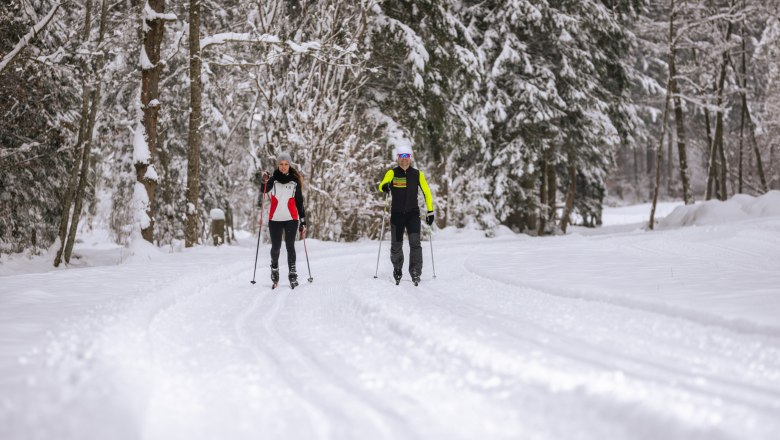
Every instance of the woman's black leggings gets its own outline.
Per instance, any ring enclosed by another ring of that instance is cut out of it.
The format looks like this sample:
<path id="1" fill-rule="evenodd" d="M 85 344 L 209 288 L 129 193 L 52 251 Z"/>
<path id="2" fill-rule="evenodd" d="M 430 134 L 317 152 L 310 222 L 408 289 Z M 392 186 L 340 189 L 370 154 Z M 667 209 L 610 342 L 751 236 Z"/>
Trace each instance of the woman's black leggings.
<path id="1" fill-rule="evenodd" d="M 278 261 L 280 254 L 282 235 L 284 232 L 287 254 L 288 268 L 294 267 L 296 260 L 296 254 L 294 246 L 298 227 L 298 220 L 289 220 L 287 221 L 269 221 L 269 233 L 271 241 L 271 253 L 272 267 L 278 267 Z"/>

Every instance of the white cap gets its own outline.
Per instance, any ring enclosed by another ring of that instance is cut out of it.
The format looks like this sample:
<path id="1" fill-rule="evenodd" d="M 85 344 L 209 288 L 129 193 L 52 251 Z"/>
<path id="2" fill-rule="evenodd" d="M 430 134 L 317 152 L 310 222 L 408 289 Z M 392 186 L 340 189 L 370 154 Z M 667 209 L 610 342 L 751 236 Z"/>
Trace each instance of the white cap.
<path id="1" fill-rule="evenodd" d="M 408 154 L 413 155 L 413 151 L 411 147 L 412 146 L 403 145 L 401 146 L 396 147 L 395 154 L 396 157 L 401 154 Z"/>

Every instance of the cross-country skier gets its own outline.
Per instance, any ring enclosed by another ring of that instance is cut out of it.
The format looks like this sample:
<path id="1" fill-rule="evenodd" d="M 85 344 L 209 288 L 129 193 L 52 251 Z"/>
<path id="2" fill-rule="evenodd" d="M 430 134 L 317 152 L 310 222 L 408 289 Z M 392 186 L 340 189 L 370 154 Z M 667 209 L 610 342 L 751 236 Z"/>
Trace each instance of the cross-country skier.
<path id="1" fill-rule="evenodd" d="M 269 176 L 268 172 L 263 173 L 263 187 L 270 196 L 271 205 L 269 215 L 269 233 L 271 241 L 271 278 L 274 289 L 279 283 L 279 272 L 278 261 L 280 254 L 282 237 L 284 233 L 286 246 L 289 272 L 288 276 L 292 289 L 298 285 L 296 267 L 296 254 L 294 245 L 297 231 L 304 235 L 306 228 L 304 202 L 302 193 L 303 179 L 299 172 L 291 166 L 292 159 L 289 153 L 283 152 L 277 156 L 277 169 L 273 171 L 273 176 Z"/>
<path id="2" fill-rule="evenodd" d="M 411 166 L 413 153 L 410 147 L 403 146 L 397 148 L 396 155 L 398 166 L 387 171 L 379 186 L 379 192 L 390 192 L 392 197 L 391 210 L 391 260 L 394 269 L 393 275 L 397 285 L 402 277 L 402 268 L 404 260 L 403 248 L 403 234 L 407 231 L 410 248 L 409 272 L 415 285 L 419 283 L 422 270 L 422 248 L 420 240 L 421 225 L 418 201 L 418 188 L 422 189 L 427 209 L 426 223 L 431 226 L 434 221 L 434 206 L 432 196 L 424 175 L 421 171 Z"/>

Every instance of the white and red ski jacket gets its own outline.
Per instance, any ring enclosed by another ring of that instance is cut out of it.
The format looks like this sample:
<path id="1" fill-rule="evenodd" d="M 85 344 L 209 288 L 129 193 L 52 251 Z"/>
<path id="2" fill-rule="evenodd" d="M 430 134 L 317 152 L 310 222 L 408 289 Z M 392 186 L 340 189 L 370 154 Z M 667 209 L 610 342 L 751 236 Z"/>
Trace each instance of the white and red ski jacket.
<path id="1" fill-rule="evenodd" d="M 289 174 L 283 174 L 277 169 L 268 181 L 266 185 L 266 192 L 270 197 L 271 203 L 269 217 L 269 221 L 278 221 L 299 220 L 305 218 L 305 213 L 301 188 L 298 182 Z"/>

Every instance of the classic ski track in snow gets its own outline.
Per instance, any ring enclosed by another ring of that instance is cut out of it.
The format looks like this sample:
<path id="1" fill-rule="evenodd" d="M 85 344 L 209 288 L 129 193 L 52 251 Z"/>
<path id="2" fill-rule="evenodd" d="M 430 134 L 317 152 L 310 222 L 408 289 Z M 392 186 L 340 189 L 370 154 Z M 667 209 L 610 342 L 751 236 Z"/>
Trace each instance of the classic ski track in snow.
<path id="1" fill-rule="evenodd" d="M 694 311 L 688 309 L 650 302 L 628 297 L 602 293 L 584 289 L 562 288 L 548 286 L 538 283 L 519 281 L 514 277 L 509 281 L 504 281 L 501 276 L 489 275 L 476 264 L 472 263 L 464 266 L 469 272 L 483 279 L 501 283 L 505 288 L 509 286 L 523 288 L 541 292 L 559 297 L 596 302 L 600 302 L 645 312 L 650 312 L 684 320 L 695 321 L 703 325 L 719 326 L 732 331 L 750 333 L 754 333 L 771 337 L 780 338 L 780 326 L 771 326 L 749 322 L 739 319 L 731 319 Z"/>
<path id="2" fill-rule="evenodd" d="M 503 326 L 491 326 L 493 330 L 503 330 L 497 336 L 514 340 L 513 347 L 524 347 L 520 352 L 509 356 L 502 354 L 498 346 L 494 353 L 489 340 L 472 340 L 445 323 L 459 323 L 456 327 L 484 326 L 485 320 L 476 318 L 482 313 L 490 316 L 490 322 L 495 323 L 496 315 L 503 315 L 493 310 L 484 310 L 465 302 L 451 300 L 452 295 L 443 293 L 448 299 L 443 301 L 435 295 L 428 294 L 419 298 L 420 304 L 410 305 L 409 309 L 425 308 L 428 316 L 445 310 L 456 318 L 436 317 L 436 328 L 460 334 L 462 342 L 458 344 L 445 332 L 441 336 L 420 326 L 421 318 L 408 311 L 384 316 L 401 335 L 410 335 L 467 363 L 490 374 L 498 374 L 504 383 L 518 380 L 532 386 L 543 399 L 551 399 L 555 393 L 589 390 L 581 397 L 589 400 L 588 407 L 602 407 L 607 413 L 613 404 L 600 388 L 605 381 L 613 378 L 597 371 L 592 374 L 564 372 L 556 374 L 558 368 L 577 371 L 597 368 L 608 371 L 621 371 L 622 390 L 616 390 L 620 394 L 650 397 L 660 405 L 672 398 L 678 398 L 689 392 L 702 393 L 701 385 L 695 387 L 692 374 L 652 362 L 643 362 L 640 357 L 624 356 L 618 351 L 588 343 L 580 337 L 568 341 L 545 329 L 537 330 L 526 321 L 520 322 L 514 321 L 514 327 L 521 326 L 523 331 L 533 330 L 534 336 L 521 335 Z M 743 392 L 750 391 L 754 398 L 762 398 L 763 406 L 741 398 L 738 392 L 733 398 L 741 404 L 758 411 L 771 418 L 777 409 L 776 395 L 742 384 L 725 382 L 717 384 L 721 393 L 728 395 L 731 387 Z M 646 415 L 636 414 L 625 422 L 630 425 L 648 425 L 668 423 L 664 418 L 669 416 L 646 411 Z M 524 357 L 521 352 L 538 353 L 553 350 L 539 359 Z M 561 360 L 547 364 L 541 361 L 551 355 Z M 429 293 L 436 293 L 435 282 L 426 285 Z M 616 365 L 610 365 L 598 358 L 609 359 L 617 358 Z M 406 289 L 413 299 L 417 288 L 410 286 Z M 703 438 L 713 438 L 705 429 L 701 434 Z M 502 317 L 502 323 L 513 320 L 510 316 Z M 678 378 L 668 379 L 668 373 L 674 373 Z M 705 395 L 698 406 L 708 403 Z M 633 364 L 643 367 L 634 372 Z M 717 399 L 721 394 L 716 393 L 710 396 Z M 573 404 L 584 405 L 580 399 Z M 437 303 L 435 308 L 430 307 L 431 302 Z M 468 314 L 464 309 L 478 312 Z M 574 366 L 560 365 L 573 362 Z M 671 431 L 666 434 L 681 435 Z M 626 426 L 626 432 L 630 432 L 630 426 Z M 771 405 L 773 396 L 776 404 Z M 651 371 L 643 371 L 649 366 Z"/>
<path id="3" fill-rule="evenodd" d="M 773 439 L 780 427 L 780 326 L 728 316 L 643 293 L 621 292 L 630 276 L 649 278 L 673 268 L 676 273 L 658 277 L 659 289 L 686 289 L 706 282 L 699 268 L 721 263 L 720 277 L 728 282 L 736 276 L 771 277 L 777 258 L 767 253 L 780 239 L 734 228 L 710 243 L 704 229 L 688 240 L 677 240 L 682 231 L 661 232 L 653 236 L 641 232 L 539 239 L 512 236 L 492 241 L 466 234 L 435 241 L 437 279 L 432 279 L 429 242 L 423 242 L 425 265 L 421 285 L 413 287 L 407 272 L 397 287 L 390 276 L 388 241 L 383 242 L 378 280 L 373 278 L 378 242 L 348 244 L 311 242 L 309 248 L 315 283 L 308 283 L 303 250 L 298 252 L 299 288 L 290 289 L 283 266 L 280 287 L 271 291 L 266 260 L 259 260 L 256 285 L 249 284 L 255 246 L 207 249 L 163 258 L 142 282 L 116 286 L 126 292 L 51 334 L 39 355 L 29 357 L 36 385 L 22 398 L 28 407 L 0 406 L 0 421 L 11 421 L 10 434 L 2 439 L 212 439 L 290 438 L 295 439 L 471 439 L 475 438 L 584 439 Z M 566 265 L 616 254 L 603 276 L 573 265 L 571 278 L 544 280 L 543 273 L 567 274 Z M 734 237 L 754 243 L 747 247 L 732 247 Z M 74 270 L 51 274 L 69 279 Z M 641 263 L 643 272 L 626 271 Z M 105 286 L 118 284 L 105 278 Z"/>
<path id="4" fill-rule="evenodd" d="M 772 417 L 778 409 L 777 398 L 780 393 L 780 384 L 775 378 L 764 376 L 745 382 L 739 381 L 742 365 L 730 365 L 727 377 L 719 377 L 704 369 L 694 372 L 669 364 L 664 364 L 642 357 L 642 353 L 627 347 L 590 342 L 580 334 L 564 334 L 554 332 L 537 324 L 530 319 L 522 321 L 522 335 L 515 330 L 518 325 L 517 317 L 522 313 L 508 314 L 498 310 L 464 302 L 454 303 L 446 293 L 433 288 L 434 295 L 425 296 L 425 302 L 432 302 L 465 320 L 475 316 L 489 318 L 493 327 L 500 329 L 503 333 L 522 344 L 534 346 L 538 349 L 552 349 L 552 353 L 576 362 L 604 369 L 622 371 L 625 376 L 640 379 L 651 384 L 646 392 L 653 393 L 659 392 L 658 388 L 673 384 L 675 388 L 657 394 L 673 392 L 680 389 L 697 394 L 703 394 L 708 398 L 716 399 L 725 395 L 732 401 Z M 643 326 L 630 326 L 635 339 L 645 342 L 644 353 L 659 353 L 672 344 L 684 343 L 687 347 L 675 361 L 683 365 L 705 365 L 716 362 L 724 363 L 723 354 L 715 355 L 683 340 L 670 342 L 669 338 L 647 332 Z M 686 326 L 700 333 L 711 332 L 710 328 L 693 323 Z M 614 329 L 614 333 L 626 335 L 625 329 Z M 648 312 L 646 320 L 658 320 Z M 737 340 L 745 338 L 738 333 L 732 336 Z M 597 306 L 601 308 L 616 307 L 609 304 Z M 780 351 L 774 349 L 775 358 L 780 357 Z M 475 324 L 482 323 L 483 319 L 474 319 Z M 579 385 L 587 388 L 588 380 Z M 754 352 L 752 356 L 757 357 L 762 353 Z M 713 359 L 700 359 L 706 355 Z M 467 309 L 474 313 L 467 313 L 462 309 Z M 660 395 L 658 401 L 666 400 Z M 545 292 L 530 292 L 537 295 Z M 718 347 L 725 351 L 728 347 Z M 482 285 L 491 282 L 487 279 Z M 738 341 L 731 345 L 739 345 Z"/>
<path id="5" fill-rule="evenodd" d="M 326 438 L 342 438 L 346 436 L 352 438 L 414 438 L 413 434 L 403 429 L 403 425 L 388 425 L 384 418 L 393 416 L 393 411 L 369 395 L 356 390 L 349 383 L 310 354 L 306 346 L 288 336 L 284 336 L 284 326 L 278 323 L 278 315 L 287 302 L 293 300 L 307 300 L 301 298 L 270 294 L 264 302 L 269 304 L 260 321 L 268 339 L 267 350 L 287 372 L 289 385 L 298 389 L 299 394 L 310 399 L 320 402 L 319 407 L 340 422 L 340 429 Z M 363 427 L 355 426 L 355 420 L 369 420 L 372 429 L 360 431 Z M 327 288 L 316 293 L 325 295 L 329 294 Z M 357 432 L 345 431 L 346 426 Z M 260 340 L 267 340 L 261 336 Z"/>
<path id="6" fill-rule="evenodd" d="M 251 306 L 241 313 L 235 322 L 234 328 L 242 344 L 251 350 L 258 361 L 268 360 L 272 363 L 278 375 L 290 389 L 294 390 L 300 402 L 300 406 L 305 409 L 312 418 L 315 432 L 319 438 L 331 438 L 333 429 L 330 417 L 339 416 L 330 412 L 328 407 L 319 401 L 312 401 L 310 396 L 299 385 L 294 376 L 290 374 L 282 358 L 274 353 L 267 338 L 271 335 L 268 329 L 275 316 L 281 295 L 275 295 L 276 291 L 269 288 L 256 293 L 252 292 L 247 294 L 255 298 L 251 301 Z M 261 332 L 256 331 L 248 332 L 250 319 L 262 323 L 262 327 L 265 331 L 265 335 Z M 260 307 L 264 303 L 268 303 L 269 301 L 273 303 L 267 307 Z M 258 314 L 264 309 L 268 310 Z"/>

